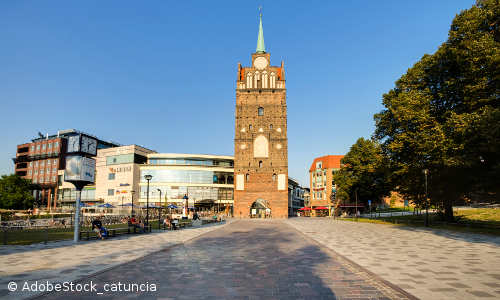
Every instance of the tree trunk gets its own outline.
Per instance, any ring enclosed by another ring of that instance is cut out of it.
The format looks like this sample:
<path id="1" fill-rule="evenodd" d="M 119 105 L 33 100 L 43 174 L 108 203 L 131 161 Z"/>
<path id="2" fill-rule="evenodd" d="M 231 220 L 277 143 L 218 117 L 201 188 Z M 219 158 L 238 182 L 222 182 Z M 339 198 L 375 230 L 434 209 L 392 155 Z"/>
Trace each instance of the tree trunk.
<path id="1" fill-rule="evenodd" d="M 450 223 L 454 222 L 453 207 L 452 199 L 448 198 L 445 202 L 444 200 L 445 216 L 445 222 Z"/>

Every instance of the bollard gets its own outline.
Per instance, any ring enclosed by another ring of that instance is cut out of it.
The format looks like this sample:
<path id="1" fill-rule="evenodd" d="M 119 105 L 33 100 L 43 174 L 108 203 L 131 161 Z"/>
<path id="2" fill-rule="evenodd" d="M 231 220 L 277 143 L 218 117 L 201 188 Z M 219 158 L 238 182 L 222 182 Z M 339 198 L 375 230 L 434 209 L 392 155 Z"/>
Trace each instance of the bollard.
<path id="1" fill-rule="evenodd" d="M 47 245 L 47 238 L 48 230 L 48 226 L 46 226 L 45 231 L 45 239 L 44 244 Z"/>
<path id="2" fill-rule="evenodd" d="M 4 233 L 4 245 L 7 245 L 7 231 L 5 228 Z"/>

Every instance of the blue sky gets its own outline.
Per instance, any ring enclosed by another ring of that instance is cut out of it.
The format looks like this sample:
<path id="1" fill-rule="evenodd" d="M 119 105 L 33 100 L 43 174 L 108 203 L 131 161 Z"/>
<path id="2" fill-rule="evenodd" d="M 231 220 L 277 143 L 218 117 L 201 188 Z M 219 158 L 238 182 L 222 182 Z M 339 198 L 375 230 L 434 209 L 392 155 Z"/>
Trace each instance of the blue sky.
<path id="1" fill-rule="evenodd" d="M 251 66 L 251 54 L 256 48 L 259 20 L 259 5 L 262 5 L 263 23 L 266 52 L 271 53 L 271 65 L 277 66 L 284 60 L 287 84 L 289 159 L 289 175 L 308 188 L 308 170 L 314 158 L 330 154 L 345 154 L 359 137 L 369 138 L 374 130 L 373 115 L 383 109 L 381 103 L 382 95 L 394 87 L 394 82 L 426 53 L 434 53 L 446 39 L 453 18 L 462 10 L 468 9 L 476 2 L 471 0 L 367 1 L 194 1 L 19 1 L 0 1 L 0 140 L 0 174 L 13 174 L 16 146 L 37 137 L 38 132 L 56 134 L 58 130 L 73 128 L 95 135 L 99 138 L 124 144 L 137 144 L 160 152 L 234 155 L 235 88 L 238 61 L 244 67 Z"/>

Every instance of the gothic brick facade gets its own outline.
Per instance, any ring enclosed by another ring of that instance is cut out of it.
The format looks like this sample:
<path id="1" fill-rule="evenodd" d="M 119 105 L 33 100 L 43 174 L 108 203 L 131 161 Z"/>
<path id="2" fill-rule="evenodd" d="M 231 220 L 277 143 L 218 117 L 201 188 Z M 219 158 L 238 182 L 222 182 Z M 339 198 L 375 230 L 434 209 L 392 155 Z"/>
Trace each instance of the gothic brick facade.
<path id="1" fill-rule="evenodd" d="M 235 144 L 235 159 L 234 168 L 235 176 L 234 217 L 239 218 L 261 217 L 288 218 L 288 161 L 287 116 L 285 78 L 283 63 L 279 66 L 270 66 L 270 53 L 260 52 L 252 54 L 252 67 L 243 68 L 238 64 L 236 99 Z M 257 200 L 266 206 L 265 213 L 259 215 L 251 208 Z"/>

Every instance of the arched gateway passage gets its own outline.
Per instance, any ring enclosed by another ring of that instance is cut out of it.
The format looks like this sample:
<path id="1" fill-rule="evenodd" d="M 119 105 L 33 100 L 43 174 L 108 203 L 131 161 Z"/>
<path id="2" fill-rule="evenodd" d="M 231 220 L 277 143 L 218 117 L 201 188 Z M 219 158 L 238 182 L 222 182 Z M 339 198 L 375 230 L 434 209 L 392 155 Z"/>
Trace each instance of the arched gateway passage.
<path id="1" fill-rule="evenodd" d="M 271 218 L 271 208 L 268 202 L 263 199 L 259 199 L 253 203 L 250 209 L 250 214 L 251 218 Z"/>

